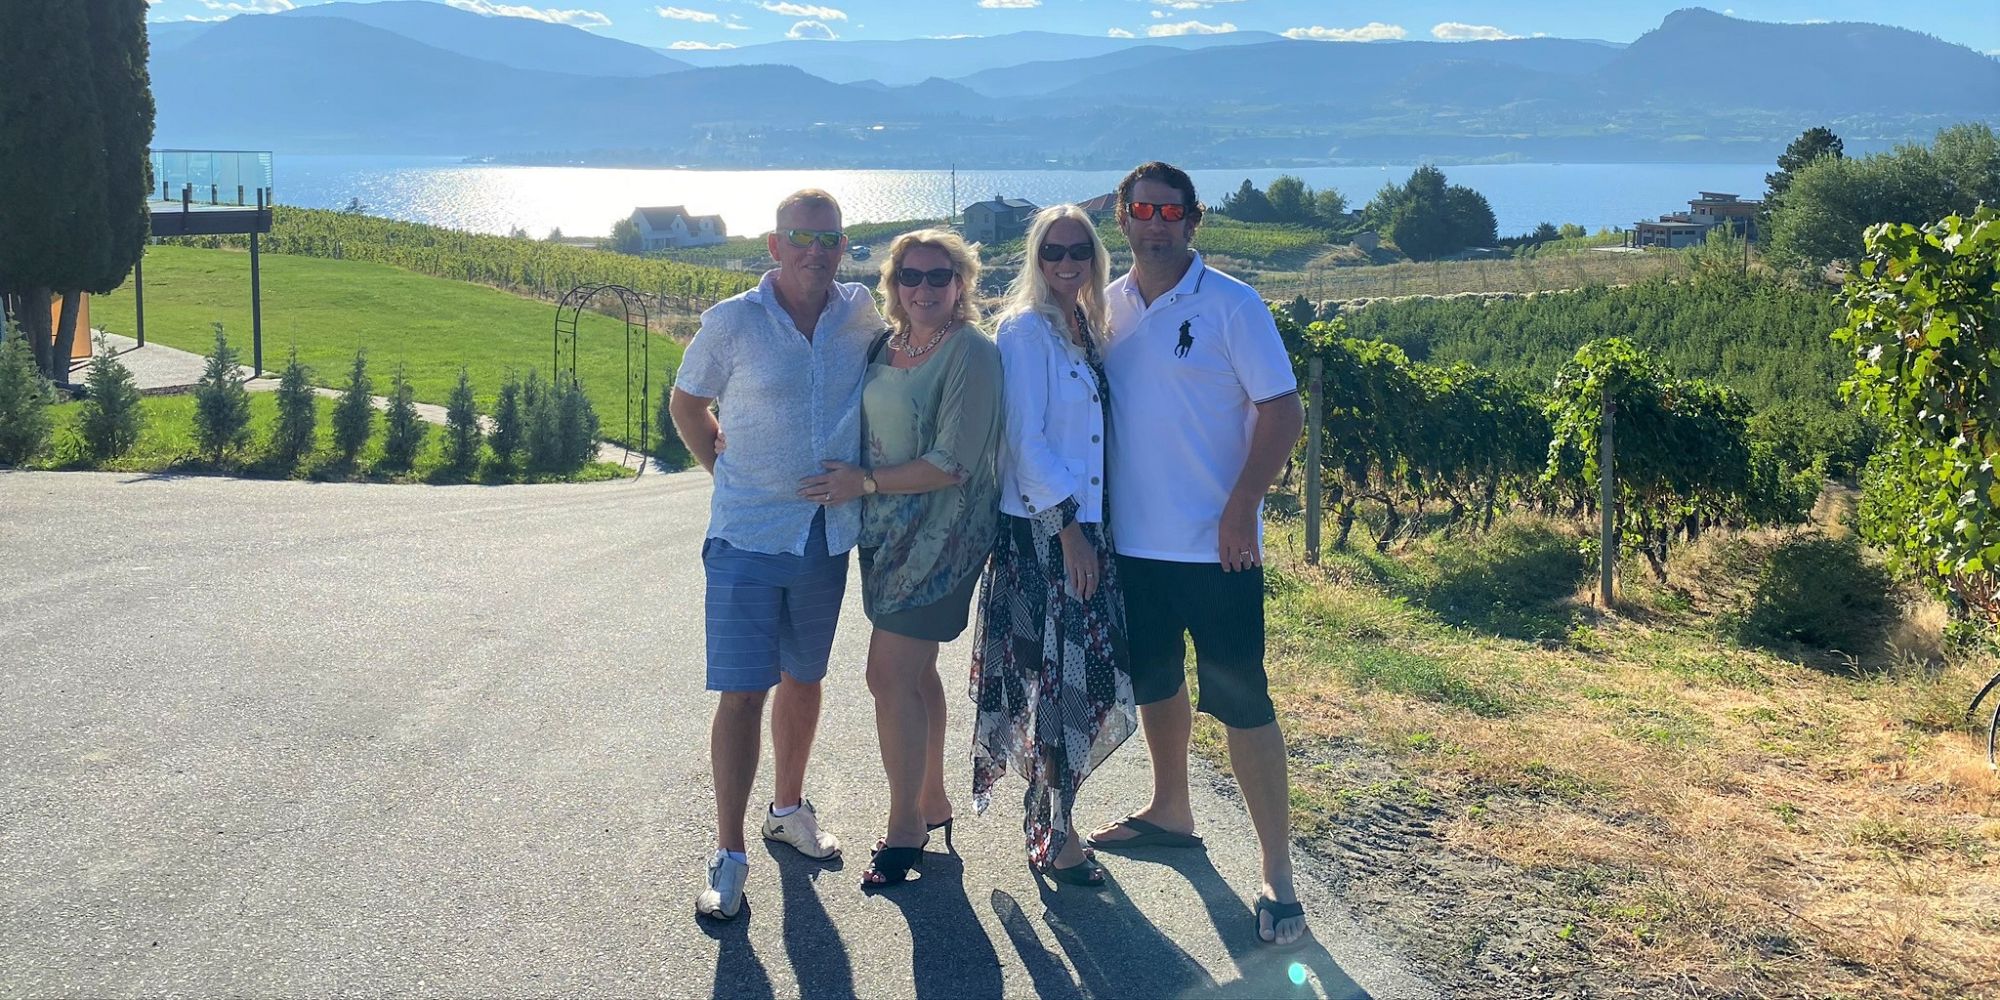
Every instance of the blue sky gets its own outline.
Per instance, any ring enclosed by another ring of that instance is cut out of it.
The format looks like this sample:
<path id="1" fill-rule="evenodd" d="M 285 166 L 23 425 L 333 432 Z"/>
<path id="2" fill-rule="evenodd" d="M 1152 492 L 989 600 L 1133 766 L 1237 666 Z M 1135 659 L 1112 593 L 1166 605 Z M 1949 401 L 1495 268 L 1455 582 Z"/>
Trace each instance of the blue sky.
<path id="1" fill-rule="evenodd" d="M 502 16 L 517 16 L 566 23 L 637 43 L 660 47 L 724 47 L 799 38 L 887 39 L 1040 30 L 1089 35 L 1128 34 L 1133 36 L 1251 30 L 1333 41 L 1466 39 L 1536 35 L 1631 41 L 1691 0 L 1262 0 L 524 0 L 428 0 Z M 1741 18 L 1765 21 L 1857 20 L 1903 26 L 2000 55 L 2000 15 L 1993 0 L 1938 0 L 1890 5 L 1860 0 L 1727 0 L 1710 6 Z M 153 0 L 152 20 L 208 20 L 304 5 L 311 0 Z"/>

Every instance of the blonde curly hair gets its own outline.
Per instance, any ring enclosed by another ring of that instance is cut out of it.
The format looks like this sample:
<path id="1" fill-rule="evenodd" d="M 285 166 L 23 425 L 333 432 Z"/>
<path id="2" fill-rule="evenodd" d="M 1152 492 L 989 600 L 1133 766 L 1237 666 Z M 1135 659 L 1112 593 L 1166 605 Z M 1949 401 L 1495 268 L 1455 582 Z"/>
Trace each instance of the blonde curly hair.
<path id="1" fill-rule="evenodd" d="M 931 228 L 901 234 L 892 242 L 887 258 L 882 265 L 879 289 L 885 304 L 885 312 L 892 326 L 899 331 L 908 333 L 909 318 L 899 299 L 896 273 L 908 252 L 915 247 L 928 246 L 942 251 L 950 259 L 960 285 L 960 293 L 953 317 L 953 325 L 981 323 L 983 316 L 977 297 L 981 265 L 976 251 L 958 234 L 949 230 Z"/>

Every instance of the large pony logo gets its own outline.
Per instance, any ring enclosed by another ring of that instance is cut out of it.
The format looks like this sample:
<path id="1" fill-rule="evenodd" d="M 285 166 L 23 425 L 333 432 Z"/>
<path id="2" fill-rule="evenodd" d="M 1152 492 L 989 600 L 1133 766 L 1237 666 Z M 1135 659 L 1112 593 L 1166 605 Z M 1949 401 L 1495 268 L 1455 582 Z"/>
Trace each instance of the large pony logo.
<path id="1" fill-rule="evenodd" d="M 1179 328 L 1179 337 L 1177 345 L 1174 351 L 1175 355 L 1180 358 L 1187 358 L 1194 342 L 1190 327 L 1191 327 L 1191 319 L 1182 323 Z"/>

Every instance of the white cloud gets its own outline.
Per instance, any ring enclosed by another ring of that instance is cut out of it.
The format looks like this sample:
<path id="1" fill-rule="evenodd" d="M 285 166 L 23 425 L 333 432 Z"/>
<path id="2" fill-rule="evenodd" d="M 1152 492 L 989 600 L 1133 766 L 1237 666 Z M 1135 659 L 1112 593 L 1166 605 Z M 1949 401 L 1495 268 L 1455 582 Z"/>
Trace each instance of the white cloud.
<path id="1" fill-rule="evenodd" d="M 516 17 L 579 27 L 603 27 L 612 24 L 610 18 L 601 12 L 581 9 L 544 9 L 523 5 L 496 4 L 486 0 L 446 0 L 447 5 L 488 16 Z"/>
<path id="2" fill-rule="evenodd" d="M 1219 25 L 1211 25 L 1196 21 L 1185 21 L 1165 24 L 1152 25 L 1147 28 L 1147 36 L 1152 37 L 1165 37 L 1195 34 L 1219 34 L 1235 32 L 1237 28 L 1233 23 L 1225 22 Z"/>
<path id="3" fill-rule="evenodd" d="M 274 13 L 295 9 L 295 4 L 290 0 L 245 0 L 245 2 L 219 2 L 219 0 L 202 0 L 203 6 L 212 11 L 221 11 L 230 14 L 239 14 Z"/>
<path id="4" fill-rule="evenodd" d="M 1317 26 L 1293 28 L 1282 32 L 1284 37 L 1299 40 L 1309 40 L 1343 42 L 1363 42 L 1404 38 L 1408 32 L 1401 26 L 1375 22 L 1356 28 L 1332 28 Z"/>
<path id="5" fill-rule="evenodd" d="M 837 40 L 838 36 L 831 28 L 822 22 L 813 20 L 803 20 L 794 24 L 787 33 L 787 39 Z"/>
<path id="6" fill-rule="evenodd" d="M 677 7 L 657 7 L 656 11 L 661 18 L 701 23 L 719 23 L 720 19 L 716 14 L 703 11 Z"/>
<path id="7" fill-rule="evenodd" d="M 765 11 L 789 17 L 815 19 L 820 21 L 833 20 L 847 20 L 847 15 L 844 11 L 824 6 L 792 3 L 787 0 L 766 0 L 758 5 Z"/>
<path id="8" fill-rule="evenodd" d="M 1243 0 L 1149 0 L 1154 6 L 1164 7 L 1183 11 L 1212 8 L 1219 5 L 1243 2 Z"/>
<path id="9" fill-rule="evenodd" d="M 1159 10 L 1153 10 L 1149 12 L 1151 17 L 1155 19 L 1162 19 L 1170 17 L 1171 15 Z"/>
<path id="10" fill-rule="evenodd" d="M 667 46 L 672 50 L 692 50 L 707 51 L 733 49 L 735 45 L 728 43 L 711 43 L 695 41 L 676 41 Z"/>
<path id="11" fill-rule="evenodd" d="M 743 31 L 751 30 L 749 26 L 735 21 L 723 23 L 722 27 L 728 30 Z"/>
<path id="12" fill-rule="evenodd" d="M 1107 30 L 1107 37 L 1120 38 L 1135 38 L 1134 33 L 1128 30 L 1114 27 Z"/>
<path id="13" fill-rule="evenodd" d="M 978 6 L 987 9 L 1029 9 L 1041 6 L 1041 0 L 979 0 Z"/>
<path id="14" fill-rule="evenodd" d="M 1503 40 L 1521 37 L 1507 32 L 1495 26 L 1487 25 L 1475 25 L 1458 22 L 1444 22 L 1432 26 L 1431 33 L 1437 39 L 1449 41 L 1484 40 Z"/>

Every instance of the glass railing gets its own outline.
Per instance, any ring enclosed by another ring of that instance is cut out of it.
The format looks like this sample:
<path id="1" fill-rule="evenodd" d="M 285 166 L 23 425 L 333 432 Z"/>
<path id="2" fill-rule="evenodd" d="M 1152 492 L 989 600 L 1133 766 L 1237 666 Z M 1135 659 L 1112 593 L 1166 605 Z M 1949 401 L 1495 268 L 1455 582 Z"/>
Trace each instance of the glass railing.
<path id="1" fill-rule="evenodd" d="M 155 201 L 184 202 L 191 205 L 269 206 L 273 192 L 272 152 L 266 151 L 161 149 L 151 151 Z"/>

